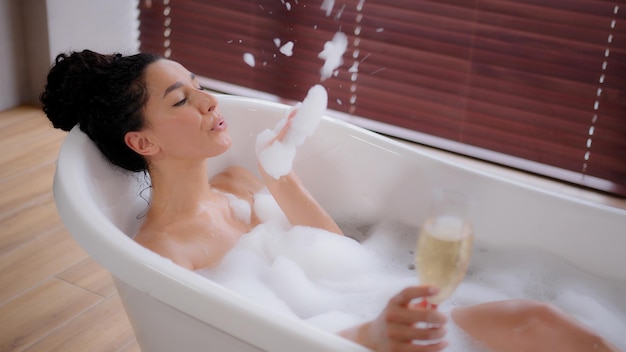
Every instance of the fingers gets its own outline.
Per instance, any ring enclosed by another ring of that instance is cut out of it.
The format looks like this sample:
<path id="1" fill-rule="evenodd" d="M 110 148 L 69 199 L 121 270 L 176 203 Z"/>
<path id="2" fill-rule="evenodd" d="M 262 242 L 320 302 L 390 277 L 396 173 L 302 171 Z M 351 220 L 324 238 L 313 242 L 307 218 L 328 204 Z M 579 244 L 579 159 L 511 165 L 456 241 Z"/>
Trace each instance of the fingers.
<path id="1" fill-rule="evenodd" d="M 436 287 L 430 286 L 411 286 L 406 288 L 391 299 L 387 308 L 387 321 L 402 324 L 410 324 L 418 322 L 424 322 L 438 325 L 442 325 L 446 323 L 447 319 L 442 313 L 437 310 L 411 306 L 412 301 L 419 298 L 426 298 L 437 294 L 439 291 Z"/>
<path id="2" fill-rule="evenodd" d="M 444 337 L 446 333 L 446 329 L 442 326 L 427 328 L 418 328 L 414 326 L 406 325 L 395 325 L 388 328 L 387 335 L 390 340 L 401 342 L 410 342 L 414 340 L 422 340 L 429 341 L 436 340 L 440 339 Z"/>
<path id="3" fill-rule="evenodd" d="M 288 120 L 289 120 L 293 119 L 296 115 L 298 111 L 298 109 L 301 104 L 297 104 L 290 108 L 290 109 L 288 113 Z"/>
<path id="4" fill-rule="evenodd" d="M 435 295 L 439 292 L 438 288 L 431 286 L 413 286 L 405 289 L 391 299 L 388 306 L 391 312 L 398 314 L 397 320 L 402 323 L 410 323 L 420 321 L 436 324 L 444 324 L 447 320 L 445 316 L 435 309 L 428 309 L 426 305 L 412 303 L 417 299 L 425 299 L 431 296 Z M 393 309 L 394 306 L 401 309 Z"/>
<path id="5" fill-rule="evenodd" d="M 413 300 L 417 298 L 424 298 L 429 297 L 435 295 L 439 292 L 438 288 L 431 286 L 411 286 L 403 290 L 391 299 L 390 303 L 394 303 L 402 306 L 406 306 Z"/>
<path id="6" fill-rule="evenodd" d="M 438 326 L 446 324 L 447 320 L 446 316 L 438 310 L 422 308 L 422 307 L 415 308 L 403 306 L 388 306 L 386 312 L 386 322 L 394 324 L 405 324 L 409 325 L 421 322 Z"/>
<path id="7" fill-rule="evenodd" d="M 442 339 L 445 333 L 445 329 L 435 329 L 440 331 L 436 333 L 427 332 L 423 332 L 423 335 L 417 335 L 413 332 L 408 332 L 406 337 L 399 339 L 388 338 L 387 343 L 382 347 L 375 350 L 379 351 L 383 351 L 430 352 L 435 352 L 443 350 L 448 346 L 448 342 Z M 411 329 L 415 331 L 420 329 Z"/>
<path id="8" fill-rule="evenodd" d="M 280 129 L 275 139 L 274 140 L 282 141 L 285 137 L 289 130 L 292 124 L 293 120 L 293 118 L 297 112 L 295 109 L 294 111 L 290 113 L 290 114 L 286 120 L 281 121 L 281 124 L 284 123 L 282 127 Z"/>
<path id="9" fill-rule="evenodd" d="M 444 314 L 435 309 L 429 309 L 412 304 L 415 299 L 426 298 L 438 293 L 438 289 L 430 286 L 413 286 L 405 289 L 392 298 L 380 318 L 384 319 L 385 333 L 384 338 L 387 342 L 388 350 L 397 351 L 420 351 L 425 352 L 442 350 L 448 345 L 443 339 L 446 333 L 445 325 L 447 320 Z"/>
<path id="10" fill-rule="evenodd" d="M 446 341 L 442 341 L 435 344 L 425 345 L 414 345 L 409 349 L 406 350 L 408 351 L 421 352 L 437 352 L 442 350 L 448 346 L 448 344 Z"/>
<path id="11" fill-rule="evenodd" d="M 442 341 L 434 344 L 424 345 L 410 344 L 396 345 L 389 349 L 390 351 L 399 352 L 437 352 L 442 350 L 449 345 L 446 341 Z"/>
<path id="12" fill-rule="evenodd" d="M 383 318 L 387 326 L 391 327 L 402 326 L 412 329 L 416 329 L 423 326 L 428 326 L 432 328 L 436 328 L 443 327 L 447 322 L 446 316 L 438 310 L 422 308 L 422 307 L 415 308 L 404 306 L 397 306 L 392 304 L 387 306 L 383 313 Z M 437 331 L 432 329 L 431 333 L 440 333 Z M 417 334 L 424 334 L 424 332 L 417 332 Z"/>

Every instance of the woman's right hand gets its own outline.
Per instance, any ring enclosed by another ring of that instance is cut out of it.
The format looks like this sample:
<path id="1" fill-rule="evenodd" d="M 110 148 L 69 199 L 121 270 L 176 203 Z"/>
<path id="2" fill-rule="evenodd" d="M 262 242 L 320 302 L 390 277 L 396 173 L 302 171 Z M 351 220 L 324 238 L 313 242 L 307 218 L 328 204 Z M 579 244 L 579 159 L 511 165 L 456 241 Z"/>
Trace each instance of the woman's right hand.
<path id="1" fill-rule="evenodd" d="M 417 303 L 412 303 L 414 299 L 424 298 L 435 295 L 439 289 L 429 286 L 413 286 L 405 289 L 389 300 L 386 307 L 376 319 L 355 328 L 342 332 L 341 335 L 365 346 L 375 351 L 401 351 L 430 352 L 441 351 L 447 346 L 447 342 L 442 339 L 446 333 L 445 326 L 447 320 L 444 314 L 434 309 L 421 308 Z"/>

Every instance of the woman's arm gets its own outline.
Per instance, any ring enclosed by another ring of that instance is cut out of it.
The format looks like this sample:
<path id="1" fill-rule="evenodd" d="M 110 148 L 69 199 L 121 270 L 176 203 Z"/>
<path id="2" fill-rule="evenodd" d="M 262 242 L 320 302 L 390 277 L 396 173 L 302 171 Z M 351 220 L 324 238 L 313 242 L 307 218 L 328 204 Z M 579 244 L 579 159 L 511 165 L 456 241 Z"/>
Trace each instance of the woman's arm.
<path id="1" fill-rule="evenodd" d="M 267 187 L 293 226 L 294 225 L 309 226 L 323 229 L 338 234 L 344 234 L 331 216 L 324 210 L 308 191 L 293 171 L 288 174 L 277 179 L 270 176 L 264 171 L 263 167 L 259 167 L 261 173 Z"/>
<path id="2" fill-rule="evenodd" d="M 304 186 L 300 180 L 293 171 L 277 178 L 269 175 L 259 161 L 259 170 L 268 189 L 291 223 L 293 225 L 297 225 L 315 227 L 339 234 L 343 234 L 340 228 L 328 213 L 319 204 Z M 293 110 L 278 133 L 261 148 L 267 148 L 275 142 L 282 142 L 287 134 L 291 126 L 297 111 Z"/>

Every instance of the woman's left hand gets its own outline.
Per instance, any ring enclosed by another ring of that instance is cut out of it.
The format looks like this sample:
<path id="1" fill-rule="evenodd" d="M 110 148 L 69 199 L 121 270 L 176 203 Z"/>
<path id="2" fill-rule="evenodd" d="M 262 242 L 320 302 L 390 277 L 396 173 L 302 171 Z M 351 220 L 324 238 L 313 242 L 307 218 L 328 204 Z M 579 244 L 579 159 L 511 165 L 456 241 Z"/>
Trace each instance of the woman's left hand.
<path id="1" fill-rule="evenodd" d="M 414 299 L 430 297 L 438 292 L 436 288 L 428 286 L 413 286 L 405 289 L 392 298 L 378 317 L 372 321 L 353 329 L 343 332 L 342 335 L 376 351 L 398 351 L 433 352 L 440 351 L 447 346 L 447 342 L 442 339 L 446 333 L 445 326 L 447 320 L 444 314 L 434 309 L 427 309 L 412 303 Z"/>

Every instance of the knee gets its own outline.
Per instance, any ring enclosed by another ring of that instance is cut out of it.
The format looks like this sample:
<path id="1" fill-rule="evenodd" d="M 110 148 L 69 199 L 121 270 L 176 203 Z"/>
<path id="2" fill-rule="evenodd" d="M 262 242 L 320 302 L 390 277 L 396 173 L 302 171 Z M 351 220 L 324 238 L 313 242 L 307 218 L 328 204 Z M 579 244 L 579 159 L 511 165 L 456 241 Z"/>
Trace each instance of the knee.
<path id="1" fill-rule="evenodd" d="M 528 320 L 540 321 L 545 323 L 550 324 L 554 323 L 562 317 L 562 313 L 555 307 L 549 304 L 543 302 L 535 301 L 524 301 L 521 304 L 522 314 L 526 316 Z"/>

